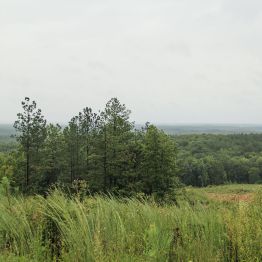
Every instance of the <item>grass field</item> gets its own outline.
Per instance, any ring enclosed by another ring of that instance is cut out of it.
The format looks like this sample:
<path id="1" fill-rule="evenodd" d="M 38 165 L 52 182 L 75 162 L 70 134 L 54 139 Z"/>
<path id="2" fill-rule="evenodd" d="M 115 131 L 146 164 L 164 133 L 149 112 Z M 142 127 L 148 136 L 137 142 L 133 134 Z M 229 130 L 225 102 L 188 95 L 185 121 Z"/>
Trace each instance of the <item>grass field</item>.
<path id="1" fill-rule="evenodd" d="M 202 197 L 206 198 L 210 200 L 214 200 L 220 202 L 249 202 L 253 200 L 257 192 L 261 191 L 262 187 L 262 185 L 246 184 L 233 184 L 231 185 L 210 186 L 203 188 L 195 188 L 187 187 L 186 192 L 187 190 L 187 194 L 195 194 L 195 198 L 196 200 L 199 195 Z"/>
<path id="2" fill-rule="evenodd" d="M 171 205 L 159 206 L 152 200 L 145 201 L 132 199 L 121 200 L 105 197 L 82 198 L 78 195 L 70 198 L 59 191 L 54 191 L 47 199 L 39 196 L 25 198 L 21 197 L 11 197 L 3 187 L 0 203 L 0 261 L 262 261 L 262 206 L 261 185 L 228 185 L 227 186 L 209 187 L 203 189 L 187 188 L 178 195 L 178 205 Z M 238 196 L 250 195 L 249 200 L 239 197 L 231 198 L 232 194 Z"/>

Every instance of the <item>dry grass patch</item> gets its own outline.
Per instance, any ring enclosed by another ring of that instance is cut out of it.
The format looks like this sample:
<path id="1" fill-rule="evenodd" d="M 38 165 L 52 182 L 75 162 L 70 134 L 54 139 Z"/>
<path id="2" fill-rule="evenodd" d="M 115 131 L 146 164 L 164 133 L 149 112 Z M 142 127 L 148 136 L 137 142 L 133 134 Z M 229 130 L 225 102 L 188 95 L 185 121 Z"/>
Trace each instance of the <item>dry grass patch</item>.
<path id="1" fill-rule="evenodd" d="M 206 193 L 208 197 L 209 198 L 213 200 L 219 201 L 222 202 L 251 202 L 254 198 L 254 193 L 239 194 L 221 193 Z"/>

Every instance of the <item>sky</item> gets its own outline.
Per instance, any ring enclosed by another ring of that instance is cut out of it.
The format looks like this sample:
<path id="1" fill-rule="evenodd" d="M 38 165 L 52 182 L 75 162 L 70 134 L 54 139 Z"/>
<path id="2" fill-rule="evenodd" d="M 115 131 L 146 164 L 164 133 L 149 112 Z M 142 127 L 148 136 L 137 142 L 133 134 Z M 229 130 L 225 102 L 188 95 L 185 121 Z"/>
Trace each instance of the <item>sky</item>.
<path id="1" fill-rule="evenodd" d="M 196 123 L 243 123 L 262 124 L 262 0 L 197 0 L 44 0 L 0 0 L 0 123 L 10 123 L 16 119 L 16 113 L 21 111 L 20 102 L 26 95 L 37 101 L 48 121 L 64 123 L 88 105 L 95 110 L 103 109 L 106 102 L 112 97 L 118 97 L 132 112 L 132 119 L 139 123 L 149 122 L 161 124 Z"/>

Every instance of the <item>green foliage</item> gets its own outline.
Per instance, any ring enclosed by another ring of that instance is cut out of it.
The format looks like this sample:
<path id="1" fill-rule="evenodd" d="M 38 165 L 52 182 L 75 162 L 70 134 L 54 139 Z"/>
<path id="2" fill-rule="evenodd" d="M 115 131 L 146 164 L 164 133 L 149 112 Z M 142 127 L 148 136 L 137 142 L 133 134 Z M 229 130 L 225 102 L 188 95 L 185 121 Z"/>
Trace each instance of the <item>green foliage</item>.
<path id="1" fill-rule="evenodd" d="M 7 198 L 8 200 L 9 205 L 11 204 L 10 202 L 11 194 L 11 190 L 10 183 L 7 177 L 4 176 L 2 179 L 2 180 L 0 184 L 0 196 L 2 196 L 3 198 L 3 196 Z"/>
<path id="2" fill-rule="evenodd" d="M 183 182 L 188 185 L 201 186 L 214 185 L 228 183 L 259 183 L 262 179 L 262 142 L 262 134 L 216 135 L 204 134 L 202 135 L 190 135 L 176 136 L 175 139 L 178 149 L 178 159 L 179 175 L 182 181 Z"/>
<path id="3" fill-rule="evenodd" d="M 156 198 L 162 199 L 166 198 L 171 199 L 175 197 L 174 189 L 179 186 L 177 176 L 175 143 L 169 136 L 152 125 L 148 125 L 139 131 L 134 129 L 134 125 L 129 119 L 131 111 L 115 97 L 109 100 L 103 111 L 98 114 L 93 112 L 91 108 L 84 108 L 82 112 L 72 118 L 65 128 L 51 124 L 47 125 L 40 109 L 37 109 L 36 101 L 30 102 L 29 97 L 22 102 L 23 112 L 18 114 L 18 119 L 14 125 L 17 131 L 18 151 L 14 153 L 14 184 L 23 188 L 24 192 L 46 194 L 51 186 L 58 183 L 69 187 L 74 192 L 74 184 L 84 180 L 88 186 L 88 192 L 92 194 L 99 193 L 112 194 L 120 196 L 133 196 L 140 192 L 149 195 L 154 194 Z"/>
<path id="4" fill-rule="evenodd" d="M 8 153 L 15 150 L 17 148 L 17 144 L 13 138 L 12 139 L 8 137 L 3 137 L 1 138 L 0 136 L 0 152 L 7 153 Z"/>
<path id="5" fill-rule="evenodd" d="M 0 179 L 3 179 L 1 178 L 6 177 L 10 179 L 12 178 L 14 172 L 13 163 L 13 159 L 11 154 L 6 154 L 0 153 Z"/>
<path id="6" fill-rule="evenodd" d="M 25 167 L 25 184 L 24 190 L 29 191 L 33 191 L 31 180 L 36 178 L 32 177 L 32 173 L 38 173 L 38 169 L 39 163 L 41 156 L 40 152 L 45 140 L 46 136 L 46 121 L 42 114 L 41 109 L 37 109 L 36 101 L 31 101 L 27 96 L 22 103 L 23 112 L 17 114 L 18 119 L 15 121 L 14 126 L 17 132 L 16 138 L 20 146 L 21 153 L 24 155 L 25 159 L 24 163 Z"/>
<path id="7" fill-rule="evenodd" d="M 17 131 L 18 149 L 0 156 L 0 176 L 9 176 L 12 186 L 18 186 L 25 192 L 46 194 L 52 185 L 59 184 L 72 188 L 74 181 L 87 181 L 89 194 L 102 193 L 123 196 L 134 196 L 140 193 L 147 195 L 153 195 L 157 199 L 175 199 L 174 189 L 180 187 L 180 181 L 185 184 L 201 187 L 230 183 L 262 183 L 262 134 L 236 135 L 183 135 L 172 138 L 152 125 L 147 124 L 139 130 L 135 130 L 135 125 L 130 120 L 130 110 L 116 98 L 110 99 L 102 112 L 94 113 L 91 108 L 86 107 L 69 121 L 68 125 L 63 128 L 58 125 L 51 124 L 47 125 L 40 109 L 37 109 L 36 103 L 27 98 L 22 103 L 23 113 L 18 114 L 18 119 L 14 125 Z"/>
<path id="8" fill-rule="evenodd" d="M 256 192 L 256 196 L 251 203 L 222 203 L 207 199 L 204 196 L 208 189 L 195 189 L 187 188 L 184 193 L 184 200 L 179 200 L 179 206 L 159 205 L 153 201 L 139 201 L 135 199 L 118 199 L 110 197 L 90 197 L 81 199 L 77 196 L 66 196 L 60 190 L 55 190 L 46 198 L 38 196 L 23 198 L 11 197 L 11 208 L 5 198 L 0 198 L 0 259 L 15 261 L 110 261 L 204 261 L 261 261 L 262 257 L 261 248 L 262 233 L 261 228 L 262 219 L 261 214 L 262 208 L 261 195 L 258 187 L 243 186 L 235 186 L 217 187 L 212 187 L 212 192 L 235 192 L 241 188 L 251 192 Z"/>
<path id="9" fill-rule="evenodd" d="M 143 155 L 142 172 L 141 176 L 143 177 L 145 182 L 143 192 L 150 194 L 156 194 L 163 197 L 167 192 L 171 192 L 175 186 L 177 182 L 176 177 L 176 151 L 175 144 L 164 132 L 160 131 L 154 126 L 150 125 L 151 126 L 147 126 L 143 142 Z"/>
<path id="10" fill-rule="evenodd" d="M 61 126 L 57 125 L 49 124 L 46 128 L 46 138 L 43 145 L 41 155 L 42 153 L 42 157 L 40 165 L 43 165 L 40 169 L 40 176 L 41 176 L 39 180 L 38 185 L 39 190 L 38 191 L 43 193 L 49 187 L 57 182 L 59 177 L 62 176 L 63 172 L 65 169 L 66 161 L 64 151 L 64 144 L 65 144 Z"/>

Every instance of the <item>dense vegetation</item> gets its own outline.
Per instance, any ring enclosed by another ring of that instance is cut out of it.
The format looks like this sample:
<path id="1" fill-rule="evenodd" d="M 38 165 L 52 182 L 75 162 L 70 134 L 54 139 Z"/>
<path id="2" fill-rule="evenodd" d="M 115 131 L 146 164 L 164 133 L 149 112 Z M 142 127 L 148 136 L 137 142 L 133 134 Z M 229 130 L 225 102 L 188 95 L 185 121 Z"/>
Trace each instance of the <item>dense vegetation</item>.
<path id="1" fill-rule="evenodd" d="M 126 196 L 135 196 L 141 194 L 150 195 L 154 194 L 158 198 L 175 198 L 175 188 L 180 187 L 180 182 L 187 185 L 199 186 L 216 185 L 228 183 L 262 183 L 262 134 L 234 134 L 230 135 L 212 134 L 198 134 L 171 136 L 152 125 L 148 124 L 138 129 L 129 119 L 130 111 L 115 98 L 111 99 L 101 112 L 94 113 L 91 108 L 85 108 L 70 120 L 67 126 L 62 127 L 57 124 L 47 124 L 43 114 L 34 101 L 27 98 L 22 103 L 23 111 L 18 114 L 18 118 L 14 125 L 16 132 L 16 137 L 9 137 L 10 133 L 14 134 L 14 130 L 7 126 L 2 126 L 0 134 L 0 179 L 7 177 L 11 182 L 12 187 L 28 194 L 33 193 L 45 194 L 51 185 L 58 184 L 71 188 L 84 187 L 90 194 L 101 193 L 108 193 Z"/>
<path id="2" fill-rule="evenodd" d="M 94 113 L 91 108 L 86 108 L 70 120 L 67 126 L 63 127 L 57 124 L 48 124 L 35 102 L 27 98 L 22 103 L 23 110 L 14 125 L 16 132 L 15 138 L 7 138 L 8 128 L 2 131 L 0 143 L 0 260 L 11 261 L 158 261 L 261 261 L 262 217 L 261 185 L 232 185 L 211 187 L 207 186 L 231 183 L 260 183 L 262 176 L 262 134 L 250 134 L 216 135 L 212 134 L 170 136 L 149 123 L 138 130 L 129 119 L 130 111 L 115 98 L 111 99 L 101 112 Z M 182 186 L 182 184 L 204 187 L 200 190 Z"/>
<path id="3" fill-rule="evenodd" d="M 262 179 L 262 134 L 245 134 L 223 135 L 204 134 L 200 135 L 190 135 L 176 136 L 175 139 L 176 140 L 179 154 L 178 158 L 179 174 L 182 181 L 186 184 L 196 186 L 206 186 L 212 184 L 216 185 L 226 183 L 261 183 Z"/>
<path id="4" fill-rule="evenodd" d="M 0 162 L 2 177 L 8 177 L 13 187 L 17 187 L 25 193 L 36 193 L 45 194 L 51 185 L 58 184 L 73 188 L 84 187 L 90 194 L 99 193 L 107 193 L 125 196 L 132 196 L 138 194 L 153 195 L 157 198 L 162 199 L 167 197 L 172 198 L 174 194 L 174 189 L 179 186 L 176 167 L 176 149 L 174 140 L 154 126 L 149 124 L 139 130 L 135 129 L 134 125 L 129 119 L 130 111 L 114 97 L 106 105 L 104 110 L 98 113 L 94 113 L 91 108 L 86 108 L 71 119 L 67 126 L 62 127 L 57 124 L 47 124 L 41 110 L 37 106 L 35 102 L 26 97 L 22 104 L 23 111 L 19 114 L 14 126 L 16 130 L 17 149 L 9 154 L 0 156 Z"/>
<path id="5" fill-rule="evenodd" d="M 58 190 L 54 190 L 45 198 L 38 196 L 31 197 L 11 196 L 8 190 L 8 183 L 3 183 L 1 188 L 0 209 L 0 261 L 7 261 L 45 262 L 58 261 L 122 261 L 201 261 L 205 262 L 214 261 L 262 261 L 261 243 L 262 235 L 262 200 L 259 186 L 239 186 L 209 187 L 202 189 L 195 189 L 187 188 L 185 192 L 177 197 L 177 205 L 159 205 L 152 200 L 119 199 L 110 197 L 85 197 L 79 192 L 74 195 L 68 196 Z M 248 195 L 246 202 L 232 201 L 232 196 L 238 196 L 243 198 Z M 219 196 L 223 196 L 223 201 L 219 200 Z"/>

